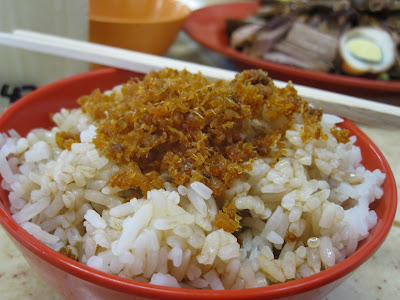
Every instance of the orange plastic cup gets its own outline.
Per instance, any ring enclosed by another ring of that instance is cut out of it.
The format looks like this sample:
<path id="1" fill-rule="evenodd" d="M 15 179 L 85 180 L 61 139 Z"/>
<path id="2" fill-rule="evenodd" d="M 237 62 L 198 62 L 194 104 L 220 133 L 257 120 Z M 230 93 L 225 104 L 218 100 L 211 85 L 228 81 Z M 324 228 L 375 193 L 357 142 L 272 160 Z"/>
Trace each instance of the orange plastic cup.
<path id="1" fill-rule="evenodd" d="M 185 21 L 191 12 L 190 8 L 180 2 L 173 0 L 90 0 L 89 18 L 90 22 L 89 40 L 93 42 L 123 48 L 158 55 L 164 55 L 175 40 Z"/>

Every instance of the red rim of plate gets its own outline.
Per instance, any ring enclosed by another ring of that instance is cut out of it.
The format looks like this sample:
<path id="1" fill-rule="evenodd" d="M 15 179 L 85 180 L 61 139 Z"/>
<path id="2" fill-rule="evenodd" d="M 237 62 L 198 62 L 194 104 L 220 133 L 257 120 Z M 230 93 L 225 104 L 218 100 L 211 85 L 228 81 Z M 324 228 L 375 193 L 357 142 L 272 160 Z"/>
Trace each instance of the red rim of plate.
<path id="1" fill-rule="evenodd" d="M 344 87 L 386 92 L 400 92 L 400 81 L 382 81 L 328 73 L 306 70 L 269 61 L 263 59 L 250 56 L 236 50 L 230 48 L 225 33 L 225 19 L 229 17 L 239 18 L 236 14 L 242 17 L 249 15 L 255 12 L 258 6 L 258 2 L 248 1 L 250 2 L 237 2 L 207 6 L 193 11 L 186 21 L 184 27 L 185 32 L 194 40 L 200 44 L 208 48 L 225 55 L 234 60 L 255 67 L 262 68 L 268 71 L 274 71 L 288 78 L 287 80 L 295 78 L 300 78 L 311 82 L 316 81 Z M 235 11 L 233 15 L 229 12 Z"/>
<path id="2" fill-rule="evenodd" d="M 207 298 L 212 299 L 241 299 L 245 298 L 260 299 L 267 297 L 275 297 L 288 296 L 308 291 L 328 284 L 348 274 L 362 264 L 376 251 L 386 238 L 395 216 L 397 201 L 397 191 L 393 174 L 387 161 L 375 144 L 352 122 L 345 120 L 343 127 L 349 129 L 351 133 L 368 145 L 377 157 L 386 176 L 385 183 L 385 197 L 389 199 L 382 219 L 376 226 L 380 227 L 379 231 L 374 233 L 374 238 L 369 240 L 359 247 L 356 253 L 329 269 L 308 277 L 284 283 L 273 285 L 267 287 L 237 290 L 218 291 L 163 287 L 135 281 L 102 272 L 75 261 L 51 249 L 37 240 L 18 225 L 10 215 L 4 206 L 0 203 L 0 222 L 8 233 L 19 243 L 34 254 L 54 266 L 81 279 L 110 289 L 141 296 L 154 297 L 165 299 L 203 299 Z M 114 69 L 103 69 L 73 76 L 53 83 L 43 87 L 27 95 L 15 103 L 0 116 L 0 129 L 20 109 L 31 102 L 35 102 L 45 96 L 48 90 L 60 88 L 74 82 L 82 82 L 89 77 L 94 78 L 111 77 L 121 71 Z M 0 197 L 8 197 L 2 189 Z"/>

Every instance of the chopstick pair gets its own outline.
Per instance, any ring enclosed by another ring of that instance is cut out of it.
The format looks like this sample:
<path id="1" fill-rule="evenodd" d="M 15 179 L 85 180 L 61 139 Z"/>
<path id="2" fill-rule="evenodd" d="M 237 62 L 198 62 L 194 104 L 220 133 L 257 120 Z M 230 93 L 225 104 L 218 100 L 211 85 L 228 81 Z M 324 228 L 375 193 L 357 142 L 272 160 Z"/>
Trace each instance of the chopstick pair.
<path id="1" fill-rule="evenodd" d="M 11 46 L 37 52 L 75 59 L 79 60 L 142 73 L 146 73 L 152 70 L 159 70 L 168 67 L 180 70 L 187 69 L 188 71 L 196 73 L 200 71 L 205 75 L 214 78 L 230 80 L 234 77 L 235 72 L 196 64 L 144 53 L 119 48 L 78 40 L 57 36 L 41 33 L 23 30 L 15 30 L 11 33 L 4 33 L 0 32 L 0 44 Z"/>
<path id="2" fill-rule="evenodd" d="M 57 36 L 41 33 L 23 30 L 15 30 L 11 33 L 0 32 L 0 44 L 37 52 L 43 53 L 95 63 L 112 67 L 143 73 L 147 73 L 152 70 L 159 70 L 165 68 L 173 68 L 179 70 L 187 69 L 185 70 L 195 73 L 200 72 L 205 76 L 212 79 L 217 79 L 230 80 L 234 78 L 236 72 L 179 60 L 98 44 Z M 315 106 L 323 108 L 326 112 L 338 115 L 353 121 L 368 124 L 389 125 L 400 126 L 400 107 L 367 100 L 299 85 L 294 85 L 301 97 Z M 280 87 L 286 86 L 285 82 L 274 80 L 275 84 Z"/>

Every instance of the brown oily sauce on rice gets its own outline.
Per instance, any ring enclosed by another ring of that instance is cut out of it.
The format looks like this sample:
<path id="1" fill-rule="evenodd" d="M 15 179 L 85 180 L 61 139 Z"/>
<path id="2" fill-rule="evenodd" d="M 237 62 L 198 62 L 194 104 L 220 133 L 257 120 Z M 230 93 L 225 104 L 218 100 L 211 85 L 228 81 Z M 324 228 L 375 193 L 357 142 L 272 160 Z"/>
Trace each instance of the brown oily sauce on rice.
<path id="1" fill-rule="evenodd" d="M 122 167 L 111 179 L 110 185 L 131 191 L 130 195 L 140 192 L 145 195 L 148 190 L 164 188 L 161 173 L 166 173 L 177 186 L 199 181 L 211 188 L 215 196 L 221 195 L 223 191 L 230 187 L 232 182 L 242 176 L 245 169 L 250 170 L 252 166 L 248 162 L 259 157 L 269 157 L 272 145 L 280 149 L 274 156 L 276 160 L 283 151 L 283 144 L 279 142 L 284 139 L 286 130 L 290 129 L 295 120 L 300 114 L 304 124 L 302 136 L 303 141 L 313 138 L 318 139 L 328 138 L 322 131 L 320 123 L 322 111 L 311 107 L 297 95 L 295 88 L 290 84 L 283 88 L 276 87 L 268 74 L 260 70 L 248 70 L 239 74 L 230 82 L 222 81 L 209 81 L 204 75 L 170 69 L 165 69 L 159 72 L 151 72 L 145 76 L 143 80 L 134 79 L 124 85 L 119 93 L 103 94 L 98 90 L 78 100 L 83 112 L 91 116 L 96 122 L 97 132 L 94 144 L 105 153 L 106 157 L 117 161 Z M 215 219 L 215 225 L 229 232 L 235 232 L 239 227 L 239 217 L 234 208 L 227 203 L 220 203 L 223 208 Z M 247 133 L 248 121 L 259 118 L 269 124 L 251 136 Z M 348 130 L 336 129 L 332 133 L 338 140 L 345 141 L 348 137 Z M 68 144 L 69 140 L 59 142 Z"/>

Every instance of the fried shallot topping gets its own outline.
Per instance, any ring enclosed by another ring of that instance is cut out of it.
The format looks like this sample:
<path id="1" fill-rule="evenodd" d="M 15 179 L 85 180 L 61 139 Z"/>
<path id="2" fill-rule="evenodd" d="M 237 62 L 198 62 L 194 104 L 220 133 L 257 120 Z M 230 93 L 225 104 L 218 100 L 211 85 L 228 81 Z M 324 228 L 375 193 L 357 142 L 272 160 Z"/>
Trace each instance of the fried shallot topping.
<path id="1" fill-rule="evenodd" d="M 162 174 L 168 174 L 169 180 L 178 185 L 184 185 L 197 180 L 205 184 L 218 196 L 247 170 L 251 169 L 250 160 L 271 155 L 271 147 L 275 146 L 282 151 L 284 134 L 298 118 L 303 118 L 304 128 L 303 141 L 313 138 L 324 138 L 319 123 L 323 112 L 312 108 L 298 96 L 291 83 L 284 88 L 277 88 L 266 73 L 260 70 L 250 70 L 239 73 L 231 82 L 221 81 L 211 81 L 199 73 L 193 74 L 187 71 L 165 69 L 158 72 L 150 72 L 142 80 L 134 79 L 122 86 L 121 91 L 115 91 L 111 94 L 103 94 L 98 90 L 79 99 L 82 110 L 95 120 L 97 128 L 97 135 L 94 140 L 96 147 L 104 151 L 108 158 L 116 161 L 121 167 L 111 180 L 110 185 L 119 187 L 126 190 L 141 190 L 143 194 L 154 188 L 163 188 Z"/>
<path id="2" fill-rule="evenodd" d="M 78 261 L 78 259 L 74 253 L 73 252 L 71 248 L 67 246 L 64 246 L 63 248 L 62 246 L 58 252 L 65 256 L 66 256 L 76 261 Z"/>
<path id="3" fill-rule="evenodd" d="M 239 230 L 241 226 L 240 225 L 240 220 L 242 219 L 238 212 L 237 208 L 232 204 L 228 204 L 230 205 L 225 205 L 216 215 L 214 221 L 214 225 L 218 228 L 224 229 L 227 232 L 232 233 Z"/>
<path id="4" fill-rule="evenodd" d="M 71 145 L 74 143 L 80 142 L 80 138 L 79 134 L 73 134 L 65 131 L 61 131 L 56 133 L 56 142 L 58 146 L 62 149 L 66 149 L 71 150 Z"/>
<path id="5" fill-rule="evenodd" d="M 349 131 L 346 129 L 340 129 L 336 126 L 333 126 L 330 132 L 336 139 L 339 143 L 347 143 L 349 140 Z"/>

